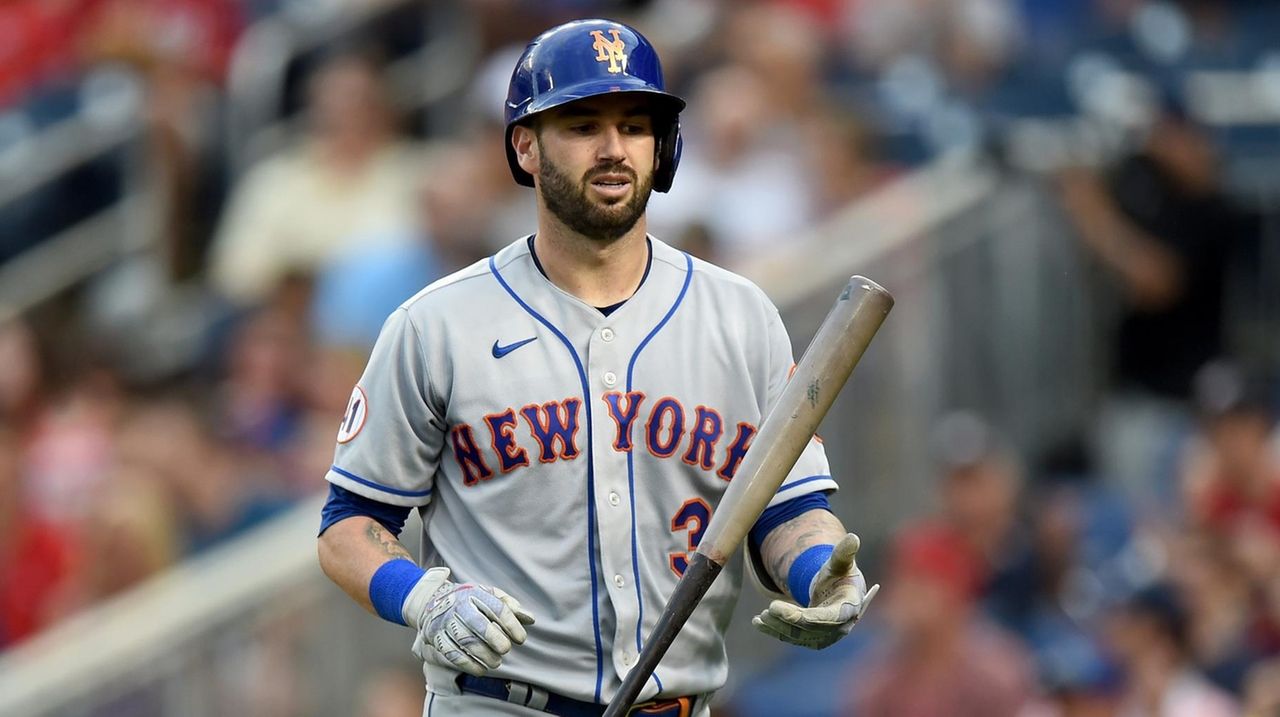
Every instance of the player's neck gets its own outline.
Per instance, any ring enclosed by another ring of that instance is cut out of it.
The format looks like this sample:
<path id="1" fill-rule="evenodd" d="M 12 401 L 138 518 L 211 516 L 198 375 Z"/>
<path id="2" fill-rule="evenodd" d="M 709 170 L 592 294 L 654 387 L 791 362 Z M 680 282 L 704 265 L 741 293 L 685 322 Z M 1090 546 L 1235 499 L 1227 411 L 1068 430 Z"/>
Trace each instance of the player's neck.
<path id="1" fill-rule="evenodd" d="M 648 259 L 645 219 L 643 215 L 633 228 L 618 240 L 604 241 L 590 239 L 570 230 L 557 222 L 540 222 L 539 231 L 534 240 L 535 251 L 549 280 L 558 287 L 593 306 L 609 306 L 628 299 L 637 289 L 643 277 Z"/>

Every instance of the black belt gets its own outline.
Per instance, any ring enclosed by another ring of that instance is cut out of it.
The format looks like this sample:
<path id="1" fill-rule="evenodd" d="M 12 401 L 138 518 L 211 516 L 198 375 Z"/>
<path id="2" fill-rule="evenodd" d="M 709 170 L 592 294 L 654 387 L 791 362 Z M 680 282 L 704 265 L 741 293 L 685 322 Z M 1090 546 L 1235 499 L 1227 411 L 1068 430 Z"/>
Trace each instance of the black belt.
<path id="1" fill-rule="evenodd" d="M 528 684 L 488 677 L 477 677 L 463 673 L 457 679 L 457 685 L 462 692 L 484 696 L 509 702 L 561 717 L 601 717 L 607 706 L 578 700 L 550 692 Z M 671 699 L 644 703 L 634 706 L 628 714 L 640 717 L 692 717 L 693 697 L 679 697 Z"/>

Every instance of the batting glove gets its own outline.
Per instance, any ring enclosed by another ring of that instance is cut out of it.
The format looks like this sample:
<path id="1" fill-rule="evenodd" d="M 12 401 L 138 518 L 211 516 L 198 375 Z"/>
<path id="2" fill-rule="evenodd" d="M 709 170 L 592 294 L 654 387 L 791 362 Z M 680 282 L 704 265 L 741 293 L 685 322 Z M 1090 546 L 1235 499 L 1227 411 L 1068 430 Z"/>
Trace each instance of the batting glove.
<path id="1" fill-rule="evenodd" d="M 499 589 L 451 582 L 449 568 L 437 567 L 427 571 L 406 597 L 402 610 L 404 621 L 418 631 L 412 651 L 420 658 L 478 676 L 501 665 L 501 656 L 509 652 L 514 644 L 523 644 L 528 637 L 524 625 L 533 624 L 535 618 L 522 608 L 517 600 Z"/>
<path id="2" fill-rule="evenodd" d="M 867 590 L 865 580 L 854 559 L 861 543 L 855 534 L 849 533 L 836 545 L 827 561 L 813 578 L 809 588 L 810 599 L 808 607 L 780 600 L 773 600 L 768 608 L 752 620 L 754 626 L 764 633 L 782 641 L 812 649 L 821 649 L 829 646 L 848 634 L 864 613 L 879 589 L 878 584 Z"/>

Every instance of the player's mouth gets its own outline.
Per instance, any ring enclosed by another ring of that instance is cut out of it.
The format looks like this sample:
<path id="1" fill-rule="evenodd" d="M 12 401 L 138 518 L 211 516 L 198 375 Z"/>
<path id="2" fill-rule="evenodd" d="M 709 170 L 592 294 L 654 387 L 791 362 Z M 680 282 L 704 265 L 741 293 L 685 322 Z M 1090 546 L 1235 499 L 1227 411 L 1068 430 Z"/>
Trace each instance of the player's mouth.
<path id="1" fill-rule="evenodd" d="M 628 175 L 617 173 L 599 174 L 591 180 L 590 184 L 598 193 L 606 198 L 617 199 L 625 197 L 631 188 L 632 182 Z"/>

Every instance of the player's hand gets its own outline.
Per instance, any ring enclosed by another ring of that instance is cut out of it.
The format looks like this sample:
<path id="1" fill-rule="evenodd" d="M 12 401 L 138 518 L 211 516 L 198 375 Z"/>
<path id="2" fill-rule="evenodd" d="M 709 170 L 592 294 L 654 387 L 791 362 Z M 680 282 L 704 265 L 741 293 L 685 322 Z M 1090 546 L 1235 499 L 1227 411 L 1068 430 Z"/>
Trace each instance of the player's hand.
<path id="1" fill-rule="evenodd" d="M 780 600 L 773 600 L 766 611 L 753 618 L 753 624 L 762 632 L 783 641 L 812 649 L 822 649 L 834 643 L 849 633 L 863 614 L 878 591 L 879 584 L 867 590 L 865 580 L 854 559 L 861 543 L 855 534 L 849 533 L 837 544 L 827 562 L 815 576 L 810 587 L 810 607 L 802 607 L 797 604 Z"/>
<path id="2" fill-rule="evenodd" d="M 428 570 L 407 596 L 402 611 L 406 623 L 419 631 L 412 650 L 419 658 L 479 676 L 501 664 L 501 657 L 512 649 L 513 644 L 523 644 L 527 637 L 524 626 L 533 624 L 535 618 L 522 608 L 516 599 L 496 588 L 454 583 L 449 580 L 449 568 L 438 567 Z"/>

